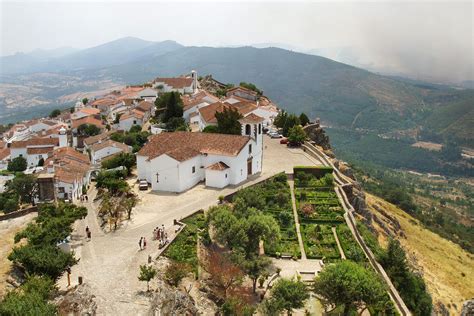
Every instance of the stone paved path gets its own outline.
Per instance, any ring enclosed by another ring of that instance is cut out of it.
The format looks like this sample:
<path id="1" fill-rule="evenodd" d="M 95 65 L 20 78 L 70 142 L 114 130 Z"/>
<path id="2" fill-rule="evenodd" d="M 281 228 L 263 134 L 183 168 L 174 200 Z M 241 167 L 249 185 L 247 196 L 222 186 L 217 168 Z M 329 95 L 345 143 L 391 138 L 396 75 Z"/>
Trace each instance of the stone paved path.
<path id="1" fill-rule="evenodd" d="M 288 181 L 290 188 L 292 204 L 293 211 L 296 228 L 298 240 L 299 245 L 301 253 L 301 260 L 305 260 L 307 259 L 301 235 L 300 228 L 299 220 L 296 205 L 296 201 L 294 191 L 294 181 Z"/>

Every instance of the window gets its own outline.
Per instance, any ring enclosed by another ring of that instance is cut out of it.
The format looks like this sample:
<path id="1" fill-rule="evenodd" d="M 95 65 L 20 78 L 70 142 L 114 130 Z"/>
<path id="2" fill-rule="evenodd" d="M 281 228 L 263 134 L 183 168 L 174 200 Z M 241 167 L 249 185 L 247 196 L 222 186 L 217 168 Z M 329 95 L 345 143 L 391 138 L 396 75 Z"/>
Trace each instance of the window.
<path id="1" fill-rule="evenodd" d="M 193 166 L 192 169 L 192 173 L 194 174 L 196 170 L 195 166 Z"/>
<path id="2" fill-rule="evenodd" d="M 58 187 L 58 192 L 60 193 L 64 193 L 65 191 L 64 187 Z"/>
<path id="3" fill-rule="evenodd" d="M 225 177 L 226 179 L 228 176 L 226 172 Z"/>
<path id="4" fill-rule="evenodd" d="M 134 119 L 133 124 L 136 125 L 137 123 L 136 119 L 135 121 Z"/>
<path id="5" fill-rule="evenodd" d="M 262 130 L 262 126 L 260 123 L 258 126 L 258 134 L 261 134 Z"/>
<path id="6" fill-rule="evenodd" d="M 249 144 L 249 154 L 253 153 L 252 152 L 252 144 Z"/>
<path id="7" fill-rule="evenodd" d="M 245 135 L 250 135 L 251 133 L 251 126 L 248 124 L 246 124 L 245 129 Z"/>

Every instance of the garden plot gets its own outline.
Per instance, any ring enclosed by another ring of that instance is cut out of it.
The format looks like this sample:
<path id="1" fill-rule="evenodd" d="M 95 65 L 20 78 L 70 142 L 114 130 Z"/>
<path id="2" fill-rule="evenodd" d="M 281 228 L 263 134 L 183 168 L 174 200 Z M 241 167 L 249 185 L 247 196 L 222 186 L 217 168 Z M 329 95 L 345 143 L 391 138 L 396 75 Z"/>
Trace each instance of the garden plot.
<path id="1" fill-rule="evenodd" d="M 296 204 L 299 220 L 301 224 L 300 228 L 306 254 L 308 258 L 324 258 L 331 261 L 340 259 L 340 255 L 334 235 L 331 230 L 331 227 L 336 227 L 336 231 L 343 250 L 347 258 L 356 261 L 363 261 L 365 258 L 361 249 L 354 239 L 344 220 L 344 211 L 334 190 L 334 186 L 332 174 L 326 171 L 316 175 L 307 170 L 295 168 L 295 194 Z"/>
<path id="2" fill-rule="evenodd" d="M 264 199 L 264 203 L 261 208 L 262 212 L 267 215 L 271 215 L 278 223 L 280 227 L 280 233 L 281 237 L 279 241 L 272 247 L 265 248 L 265 253 L 270 256 L 275 257 L 279 257 L 283 255 L 295 258 L 300 258 L 301 256 L 294 219 L 291 202 L 291 195 L 286 174 L 282 173 L 261 183 L 240 191 L 233 200 L 241 195 L 255 194 Z"/>

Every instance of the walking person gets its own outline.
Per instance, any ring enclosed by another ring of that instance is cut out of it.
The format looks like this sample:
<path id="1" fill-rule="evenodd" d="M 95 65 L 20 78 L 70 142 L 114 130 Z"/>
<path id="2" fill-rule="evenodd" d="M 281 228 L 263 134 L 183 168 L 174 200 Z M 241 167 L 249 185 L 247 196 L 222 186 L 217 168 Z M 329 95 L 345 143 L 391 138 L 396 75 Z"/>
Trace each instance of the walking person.
<path id="1" fill-rule="evenodd" d="M 91 236 L 89 227 L 87 225 L 85 230 L 86 232 L 86 238 L 90 240 L 90 236 Z"/>
<path id="2" fill-rule="evenodd" d="M 143 249 L 146 249 L 146 239 L 147 238 L 143 237 Z"/>
<path id="3" fill-rule="evenodd" d="M 139 249 L 142 250 L 142 243 L 143 237 L 141 237 L 139 241 Z"/>

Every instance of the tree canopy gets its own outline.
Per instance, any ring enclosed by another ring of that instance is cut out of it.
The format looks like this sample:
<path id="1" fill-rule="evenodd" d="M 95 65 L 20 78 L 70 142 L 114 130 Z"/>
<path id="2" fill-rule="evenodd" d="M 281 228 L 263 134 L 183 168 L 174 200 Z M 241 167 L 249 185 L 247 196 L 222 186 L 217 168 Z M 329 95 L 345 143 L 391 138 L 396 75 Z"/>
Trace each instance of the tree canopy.
<path id="1" fill-rule="evenodd" d="M 60 115 L 61 113 L 62 112 L 58 109 L 54 109 L 50 114 L 50 116 L 49 114 L 50 118 L 54 118 Z"/>
<path id="2" fill-rule="evenodd" d="M 97 135 L 101 132 L 100 128 L 95 125 L 91 124 L 81 124 L 77 129 L 78 134 L 82 136 L 86 136 L 88 137 Z"/>
<path id="3" fill-rule="evenodd" d="M 375 273 L 352 261 L 347 260 L 326 266 L 318 275 L 315 280 L 314 287 L 314 291 L 322 300 L 323 305 L 328 306 L 334 305 L 339 306 L 344 306 L 344 315 L 348 315 L 350 311 L 357 309 L 370 308 L 379 311 L 385 311 L 385 307 L 390 305 L 390 299 L 382 282 Z"/>
<path id="4" fill-rule="evenodd" d="M 229 109 L 225 107 L 222 112 L 215 112 L 215 116 L 217 120 L 217 129 L 219 133 L 226 134 L 241 135 L 241 125 L 239 121 L 242 117 L 242 116 L 237 110 L 233 108 Z"/>
<path id="5" fill-rule="evenodd" d="M 111 169 L 123 166 L 127 168 L 127 175 L 131 175 L 131 170 L 136 164 L 136 157 L 134 154 L 121 152 L 113 157 L 103 161 L 101 164 L 103 169 Z"/>
<path id="6" fill-rule="evenodd" d="M 248 89 L 254 91 L 260 96 L 263 94 L 263 91 L 259 89 L 258 89 L 256 85 L 252 83 L 242 82 L 240 82 L 240 86 Z"/>
<path id="7" fill-rule="evenodd" d="M 306 288 L 306 285 L 302 281 L 296 280 L 296 281 L 285 279 L 279 279 L 273 286 L 271 290 L 271 297 L 263 305 L 263 311 L 265 315 L 277 315 L 282 311 L 286 311 L 289 316 L 294 308 L 302 308 L 305 302 L 309 297 L 309 293 Z"/>
<path id="8" fill-rule="evenodd" d="M 151 266 L 145 265 L 140 265 L 139 270 L 140 268 L 140 272 L 138 278 L 139 281 L 146 281 L 147 283 L 147 291 L 149 291 L 149 282 L 156 276 L 157 272 L 158 271 Z"/>
<path id="9" fill-rule="evenodd" d="M 303 144 L 307 137 L 306 133 L 302 127 L 303 126 L 297 125 L 289 129 L 288 136 L 288 141 L 293 145 L 298 145 Z"/>
<path id="10" fill-rule="evenodd" d="M 307 125 L 310 121 L 310 120 L 306 114 L 305 113 L 301 113 L 299 117 L 300 123 L 303 127 Z"/>
<path id="11" fill-rule="evenodd" d="M 26 170 L 27 166 L 27 162 L 25 158 L 21 156 L 18 156 L 10 161 L 8 164 L 7 169 L 9 171 L 16 172 L 20 172 Z"/>
<path id="12" fill-rule="evenodd" d="M 167 123 L 171 118 L 178 117 L 183 117 L 183 103 L 179 92 L 166 92 L 168 93 L 163 93 L 160 97 L 155 100 L 155 105 L 158 110 L 164 109 L 164 113 L 163 111 L 156 111 L 157 116 L 161 115 L 161 122 Z"/>
<path id="13" fill-rule="evenodd" d="M 37 193 L 38 188 L 35 175 L 30 174 L 18 174 L 11 180 L 7 182 L 6 187 L 8 193 L 12 193 L 19 197 L 20 197 L 20 202 L 25 203 L 32 203 Z"/>

